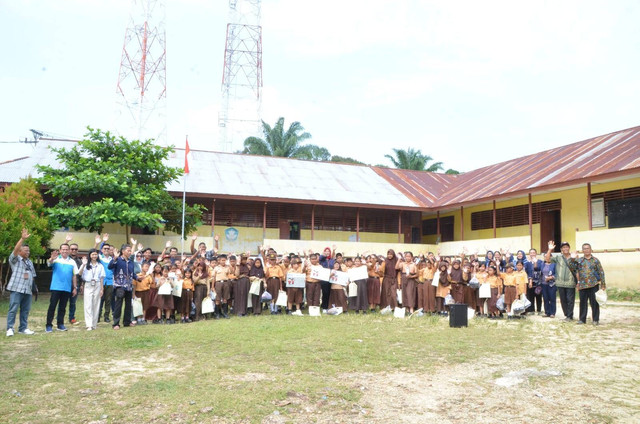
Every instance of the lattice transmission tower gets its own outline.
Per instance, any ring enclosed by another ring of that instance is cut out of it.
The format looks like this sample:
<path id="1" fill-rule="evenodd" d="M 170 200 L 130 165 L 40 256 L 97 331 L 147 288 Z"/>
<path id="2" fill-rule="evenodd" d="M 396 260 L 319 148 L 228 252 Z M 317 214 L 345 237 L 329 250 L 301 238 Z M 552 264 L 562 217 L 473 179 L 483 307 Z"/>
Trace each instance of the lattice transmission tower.
<path id="1" fill-rule="evenodd" d="M 117 96 L 116 129 L 121 135 L 141 139 L 154 138 L 158 144 L 166 145 L 166 51 L 165 0 L 132 0 L 132 6 L 129 25 L 126 29 L 116 92 Z"/>
<path id="2" fill-rule="evenodd" d="M 262 28 L 260 24 L 261 16 L 261 0 L 229 0 L 229 20 L 227 26 L 222 83 L 221 106 L 218 118 L 220 133 L 220 143 L 219 147 L 221 151 L 230 152 L 242 149 L 244 139 L 249 136 L 261 136 L 261 115 L 262 89 L 263 84 L 262 75 Z"/>

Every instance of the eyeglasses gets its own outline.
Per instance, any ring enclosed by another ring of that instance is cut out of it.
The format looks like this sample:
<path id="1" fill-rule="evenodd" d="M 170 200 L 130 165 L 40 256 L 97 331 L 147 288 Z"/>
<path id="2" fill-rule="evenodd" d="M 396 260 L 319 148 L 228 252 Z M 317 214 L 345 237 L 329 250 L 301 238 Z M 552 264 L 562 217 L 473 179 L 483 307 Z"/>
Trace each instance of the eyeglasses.
<path id="1" fill-rule="evenodd" d="M 73 251 L 77 251 L 79 249 L 77 248 L 72 248 L 69 250 Z"/>

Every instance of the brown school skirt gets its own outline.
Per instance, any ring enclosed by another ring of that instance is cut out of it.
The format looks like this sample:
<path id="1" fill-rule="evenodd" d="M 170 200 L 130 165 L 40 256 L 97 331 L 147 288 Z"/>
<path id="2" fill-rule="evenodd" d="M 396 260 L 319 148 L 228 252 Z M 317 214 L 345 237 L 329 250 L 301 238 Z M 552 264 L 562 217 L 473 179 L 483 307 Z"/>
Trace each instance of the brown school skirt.
<path id="1" fill-rule="evenodd" d="M 451 285 L 443 286 L 441 282 L 436 289 L 436 297 L 441 298 L 445 298 L 451 291 Z"/>
<path id="2" fill-rule="evenodd" d="M 416 307 L 417 301 L 417 284 L 416 280 L 411 278 L 407 278 L 406 274 L 403 274 L 401 278 L 402 278 L 402 306 L 412 309 Z"/>
<path id="3" fill-rule="evenodd" d="M 385 308 L 390 305 L 393 310 L 397 305 L 397 292 L 396 294 L 397 286 L 397 278 L 386 276 L 382 282 L 382 287 L 380 307 L 381 309 Z"/>
<path id="4" fill-rule="evenodd" d="M 157 309 L 158 309 L 155 305 L 157 297 L 158 289 L 156 288 L 150 288 L 148 292 L 148 300 L 147 298 L 148 305 L 145 309 L 145 317 L 144 315 L 145 320 L 153 320 L 157 318 Z"/>
<path id="5" fill-rule="evenodd" d="M 202 308 L 202 302 L 207 295 L 208 290 L 206 284 L 196 284 L 194 288 L 194 295 L 193 299 L 196 306 L 196 313 L 195 320 L 199 320 L 202 319 L 201 306 Z"/>
<path id="6" fill-rule="evenodd" d="M 174 308 L 173 295 L 168 294 L 170 295 L 158 295 L 156 298 L 154 306 L 159 309 L 169 310 L 173 310 Z"/>
<path id="7" fill-rule="evenodd" d="M 477 298 L 478 300 L 478 289 L 474 289 L 470 287 L 467 285 L 465 285 L 465 302 L 468 306 L 470 308 L 474 310 L 476 310 L 477 305 L 478 303 Z"/>
<path id="8" fill-rule="evenodd" d="M 336 307 L 343 307 L 343 312 L 347 312 L 347 301 L 346 296 L 343 289 L 339 288 L 340 289 L 331 289 L 330 292 L 329 303 L 329 307 L 335 306 Z"/>
<path id="9" fill-rule="evenodd" d="M 491 314 L 496 314 L 500 312 L 500 311 L 496 306 L 497 301 L 500 296 L 499 293 L 499 288 L 497 287 L 495 288 L 491 288 L 491 296 L 488 300 L 488 313 Z"/>
<path id="10" fill-rule="evenodd" d="M 349 309 L 354 310 L 359 310 L 366 311 L 369 307 L 369 305 L 367 293 L 368 289 L 367 284 L 367 280 L 363 279 L 355 281 L 357 288 L 357 296 L 353 297 L 349 297 L 348 301 L 349 303 Z"/>
<path id="11" fill-rule="evenodd" d="M 464 294 L 465 287 L 463 284 L 459 283 L 451 283 L 451 294 L 456 304 L 460 304 L 464 303 L 465 293 Z"/>
<path id="12" fill-rule="evenodd" d="M 425 312 L 436 312 L 436 293 L 437 287 L 432 286 L 432 280 L 428 278 L 422 285 L 422 287 L 418 286 L 423 290 L 423 296 L 424 302 L 423 307 Z"/>
<path id="13" fill-rule="evenodd" d="M 243 315 L 247 313 L 247 302 L 250 288 L 251 284 L 248 277 L 240 277 L 234 284 L 234 312 L 238 314 Z"/>
<path id="14" fill-rule="evenodd" d="M 375 305 L 379 305 L 381 300 L 381 285 L 379 277 L 369 277 L 367 280 L 367 295 L 369 304 Z"/>
<path id="15" fill-rule="evenodd" d="M 281 281 L 279 278 L 275 277 L 271 277 L 267 279 L 267 291 L 271 294 L 273 303 L 277 302 L 279 292 L 281 289 Z"/>
<path id="16" fill-rule="evenodd" d="M 193 291 L 188 289 L 183 289 L 182 291 L 182 295 L 180 307 L 180 312 L 183 318 L 184 317 L 189 317 L 191 309 L 191 304 L 193 300 Z"/>
<path id="17" fill-rule="evenodd" d="M 515 286 L 505 286 L 504 293 L 505 296 L 504 301 L 505 305 L 511 305 L 513 302 L 517 297 L 517 290 Z"/>
<path id="18" fill-rule="evenodd" d="M 136 297 L 141 299 L 143 310 L 144 311 L 148 308 L 149 304 L 149 290 L 144 290 L 146 291 L 135 291 L 135 293 Z"/>
<path id="19" fill-rule="evenodd" d="M 303 299 L 303 290 L 304 289 L 295 287 L 290 287 L 288 288 L 287 289 L 287 300 L 288 304 L 301 304 Z"/>

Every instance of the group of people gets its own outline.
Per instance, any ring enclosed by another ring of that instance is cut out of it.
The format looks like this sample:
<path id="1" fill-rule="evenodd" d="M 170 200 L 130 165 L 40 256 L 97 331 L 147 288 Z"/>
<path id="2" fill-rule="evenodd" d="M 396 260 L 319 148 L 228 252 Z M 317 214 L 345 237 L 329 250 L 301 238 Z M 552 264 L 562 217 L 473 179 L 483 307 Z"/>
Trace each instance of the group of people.
<path id="1" fill-rule="evenodd" d="M 402 306 L 409 313 L 420 312 L 447 316 L 450 304 L 467 304 L 477 315 L 492 318 L 515 317 L 512 307 L 518 299 L 527 299 L 530 304 L 524 313 L 539 313 L 555 318 L 557 290 L 566 321 L 572 320 L 576 287 L 580 294 L 580 314 L 578 323 L 586 323 L 588 302 L 591 306 L 593 323 L 599 324 L 599 308 L 595 296 L 598 289 L 605 289 L 605 277 L 600 261 L 592 255 L 589 243 L 582 246 L 583 257 L 571 252 L 568 242 L 561 243 L 561 255 L 552 255 L 556 245 L 551 241 L 542 260 L 535 249 L 517 251 L 515 256 L 504 250 L 489 251 L 482 257 L 477 253 L 446 257 L 431 252 L 415 256 L 411 252 L 397 253 L 390 248 L 385 256 L 374 254 L 345 258 L 334 246 L 325 248 L 321 254 L 312 251 L 278 255 L 274 248 L 260 247 L 258 256 L 248 254 L 219 254 L 217 235 L 214 248 L 208 251 L 204 242 L 195 247 L 197 235 L 192 235 L 191 254 L 185 257 L 169 242 L 156 258 L 150 248 L 145 248 L 134 239 L 118 248 L 108 243 L 109 235 L 95 236 L 95 246 L 82 258 L 77 255 L 77 245 L 71 244 L 72 235 L 49 258 L 48 265 L 53 268 L 50 303 L 47 314 L 46 332 L 53 332 L 53 318 L 57 307 L 56 330 L 65 331 L 64 319 L 67 301 L 83 292 L 86 330 L 95 330 L 104 309 L 104 322 L 111 322 L 114 330 L 139 324 L 184 323 L 210 318 L 228 318 L 233 314 L 238 316 L 261 315 L 266 308 L 273 314 L 301 315 L 304 306 L 327 313 L 338 308 L 343 312 L 372 313 Z M 29 258 L 29 249 L 25 242 L 29 235 L 25 229 L 10 258 L 13 273 L 7 288 L 11 293 L 6 336 L 12 335 L 17 310 L 20 306 L 20 333 L 33 334 L 27 325 L 35 269 Z M 75 315 L 69 322 L 76 323 Z"/>

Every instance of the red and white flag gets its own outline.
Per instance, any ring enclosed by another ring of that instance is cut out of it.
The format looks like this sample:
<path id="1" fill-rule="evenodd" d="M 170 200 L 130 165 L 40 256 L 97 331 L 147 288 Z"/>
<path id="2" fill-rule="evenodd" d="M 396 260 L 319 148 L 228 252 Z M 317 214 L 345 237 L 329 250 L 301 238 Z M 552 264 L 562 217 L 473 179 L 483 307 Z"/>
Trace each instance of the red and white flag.
<path id="1" fill-rule="evenodd" d="M 185 174 L 189 174 L 189 166 L 188 159 L 190 152 L 189 144 L 188 141 L 188 137 L 186 140 L 185 157 L 184 172 Z"/>

